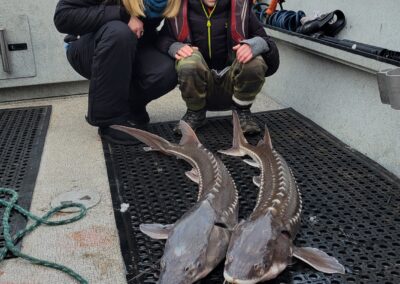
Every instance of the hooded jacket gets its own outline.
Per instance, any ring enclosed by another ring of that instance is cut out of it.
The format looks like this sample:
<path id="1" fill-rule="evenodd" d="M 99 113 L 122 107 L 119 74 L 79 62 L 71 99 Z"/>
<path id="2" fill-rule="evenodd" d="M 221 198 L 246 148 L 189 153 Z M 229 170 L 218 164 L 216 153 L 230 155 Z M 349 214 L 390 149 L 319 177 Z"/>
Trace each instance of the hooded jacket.
<path id="1" fill-rule="evenodd" d="M 108 22 L 116 20 L 128 23 L 130 19 L 130 15 L 129 14 L 123 5 L 121 0 L 60 0 L 57 5 L 54 16 L 54 23 L 59 32 L 74 36 L 83 35 L 89 33 L 96 32 L 101 27 Z M 143 21 L 146 33 L 147 34 L 155 32 L 162 19 L 160 18 L 151 18 L 150 17 L 140 19 Z"/>

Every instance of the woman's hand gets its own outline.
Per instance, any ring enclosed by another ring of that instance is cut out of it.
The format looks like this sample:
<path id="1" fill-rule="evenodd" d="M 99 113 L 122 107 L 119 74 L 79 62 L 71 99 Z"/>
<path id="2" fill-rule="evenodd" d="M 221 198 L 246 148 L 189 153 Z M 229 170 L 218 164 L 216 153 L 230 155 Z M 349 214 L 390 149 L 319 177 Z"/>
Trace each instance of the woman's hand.
<path id="1" fill-rule="evenodd" d="M 131 16 L 130 20 L 128 24 L 128 25 L 132 32 L 136 34 L 137 38 L 141 38 L 143 36 L 144 30 L 143 23 L 140 19 L 135 16 Z"/>
<path id="2" fill-rule="evenodd" d="M 188 57 L 190 57 L 195 50 L 198 50 L 198 48 L 193 46 L 186 45 L 179 49 L 178 52 L 175 54 L 175 58 L 178 60 Z"/>
<path id="3" fill-rule="evenodd" d="M 251 48 L 248 44 L 239 44 L 235 46 L 234 45 L 233 50 L 236 51 L 236 59 L 241 63 L 246 63 L 250 61 L 253 57 L 253 54 Z"/>

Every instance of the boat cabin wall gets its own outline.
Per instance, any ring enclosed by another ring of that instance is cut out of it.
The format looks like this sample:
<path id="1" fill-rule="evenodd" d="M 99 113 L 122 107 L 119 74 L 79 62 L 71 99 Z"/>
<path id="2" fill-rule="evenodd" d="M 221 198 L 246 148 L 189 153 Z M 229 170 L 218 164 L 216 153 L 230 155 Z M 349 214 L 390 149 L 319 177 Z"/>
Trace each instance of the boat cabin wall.
<path id="1" fill-rule="evenodd" d="M 280 51 L 281 63 L 280 68 L 276 74 L 266 80 L 263 92 L 284 106 L 292 107 L 315 122 L 352 147 L 365 154 L 385 167 L 396 175 L 400 177 L 400 110 L 393 109 L 390 105 L 382 104 L 377 81 L 377 72 L 383 69 L 394 69 L 398 67 L 320 44 L 268 29 L 266 30 L 276 41 Z M 284 8 L 288 10 L 302 10 L 309 14 L 315 11 L 328 12 L 338 9 L 343 11 L 347 19 L 347 27 L 339 33 L 338 38 L 347 39 L 400 51 L 400 23 L 397 18 L 400 13 L 400 3 L 395 0 L 382 1 L 362 0 L 347 1 L 313 0 L 302 1 L 298 0 L 287 0 L 284 4 Z"/>

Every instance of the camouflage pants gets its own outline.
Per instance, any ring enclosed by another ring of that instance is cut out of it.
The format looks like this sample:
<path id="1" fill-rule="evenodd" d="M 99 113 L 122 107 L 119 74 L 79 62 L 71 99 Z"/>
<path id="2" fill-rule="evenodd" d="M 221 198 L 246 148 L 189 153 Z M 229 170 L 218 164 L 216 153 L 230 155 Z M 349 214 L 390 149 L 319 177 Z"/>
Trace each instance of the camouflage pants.
<path id="1" fill-rule="evenodd" d="M 260 91 L 265 81 L 265 73 L 268 67 L 260 55 L 245 64 L 239 63 L 236 59 L 225 74 L 220 75 L 215 72 L 210 70 L 200 52 L 196 51 L 191 56 L 180 60 L 176 64 L 179 86 L 183 99 L 186 103 L 188 109 L 196 111 L 206 107 L 209 110 L 221 110 L 228 109 L 232 106 L 232 101 L 243 106 L 252 104 L 256 96 Z"/>

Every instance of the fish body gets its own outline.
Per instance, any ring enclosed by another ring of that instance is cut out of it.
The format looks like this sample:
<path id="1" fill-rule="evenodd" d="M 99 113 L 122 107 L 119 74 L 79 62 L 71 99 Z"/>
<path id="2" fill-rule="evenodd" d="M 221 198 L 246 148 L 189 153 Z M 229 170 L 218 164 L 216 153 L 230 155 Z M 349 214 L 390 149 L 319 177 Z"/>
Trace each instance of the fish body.
<path id="1" fill-rule="evenodd" d="M 177 221 L 173 224 L 168 225 L 154 224 L 142 224 L 140 228 L 142 232 L 156 239 L 167 239 L 163 256 L 160 263 L 161 270 L 159 280 L 160 284 L 184 284 L 193 283 L 204 277 L 211 271 L 224 259 L 229 242 L 231 232 L 237 223 L 238 209 L 238 195 L 235 184 L 229 172 L 221 160 L 202 145 L 191 128 L 185 122 L 181 121 L 180 126 L 182 138 L 179 144 L 173 144 L 158 136 L 142 130 L 120 126 L 111 126 L 114 128 L 132 135 L 149 146 L 151 150 L 158 151 L 168 155 L 173 155 L 186 161 L 194 168 L 185 174 L 199 186 L 197 203 L 191 208 Z"/>
<path id="2" fill-rule="evenodd" d="M 344 267 L 334 258 L 315 248 L 297 248 L 293 243 L 300 226 L 302 207 L 301 195 L 289 166 L 284 159 L 273 147 L 267 127 L 265 127 L 264 139 L 255 146 L 249 144 L 241 131 L 237 114 L 233 113 L 234 136 L 232 149 L 219 152 L 234 156 L 249 156 L 253 159 L 246 162 L 260 169 L 260 175 L 253 178 L 254 183 L 259 187 L 259 191 L 256 205 L 251 215 L 245 220 L 241 222 L 234 228 L 227 253 L 224 272 L 225 280 L 230 283 L 245 284 L 252 284 L 273 279 L 287 267 L 293 257 L 299 258 L 319 270 L 328 273 L 344 273 Z"/>

